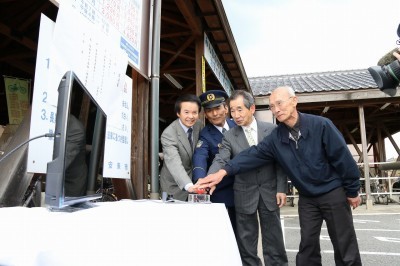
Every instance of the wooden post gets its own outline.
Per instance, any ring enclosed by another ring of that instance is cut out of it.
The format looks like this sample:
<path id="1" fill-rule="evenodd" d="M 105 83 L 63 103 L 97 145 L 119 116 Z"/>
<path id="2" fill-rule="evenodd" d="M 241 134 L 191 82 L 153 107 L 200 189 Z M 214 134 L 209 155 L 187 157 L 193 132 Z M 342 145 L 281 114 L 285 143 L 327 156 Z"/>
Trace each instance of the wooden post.
<path id="1" fill-rule="evenodd" d="M 363 105 L 359 105 L 358 110 L 359 108 L 359 114 L 360 128 L 362 145 L 364 168 L 365 185 L 366 199 L 366 209 L 372 209 L 373 203 L 372 205 L 371 192 L 370 186 L 369 167 L 368 158 L 367 143 L 366 132 L 365 123 L 365 119 Z"/>

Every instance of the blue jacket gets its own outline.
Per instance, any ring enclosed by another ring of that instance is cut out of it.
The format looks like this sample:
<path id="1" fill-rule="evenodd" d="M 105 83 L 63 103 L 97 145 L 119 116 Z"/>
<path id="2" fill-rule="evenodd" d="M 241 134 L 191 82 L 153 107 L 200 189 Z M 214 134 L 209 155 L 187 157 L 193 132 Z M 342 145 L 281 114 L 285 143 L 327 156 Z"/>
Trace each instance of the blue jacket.
<path id="1" fill-rule="evenodd" d="M 222 141 L 223 135 L 215 126 L 209 123 L 200 131 L 199 140 L 196 145 L 193 156 L 193 170 L 192 175 L 193 183 L 196 183 L 198 179 L 207 176 L 207 172 L 213 161 L 215 156 L 219 151 L 219 147 Z M 234 177 L 230 178 L 224 178 L 222 182 L 218 184 L 215 191 L 211 196 L 211 201 L 217 203 L 225 203 L 229 207 L 234 206 L 233 189 Z M 227 121 L 229 128 L 236 126 L 235 122 L 233 120 L 227 119 Z"/>
<path id="2" fill-rule="evenodd" d="M 258 167 L 266 163 L 278 162 L 289 177 L 298 190 L 300 195 L 309 196 L 319 196 L 341 186 L 344 187 L 347 197 L 357 197 L 360 186 L 360 173 L 356 163 L 349 150 L 340 131 L 334 125 L 329 119 L 323 117 L 307 114 L 299 113 L 300 125 L 300 137 L 297 142 L 289 138 L 289 129 L 282 123 L 268 136 L 263 139 L 258 145 L 243 151 L 229 162 L 224 168 L 229 175 L 245 172 Z"/>

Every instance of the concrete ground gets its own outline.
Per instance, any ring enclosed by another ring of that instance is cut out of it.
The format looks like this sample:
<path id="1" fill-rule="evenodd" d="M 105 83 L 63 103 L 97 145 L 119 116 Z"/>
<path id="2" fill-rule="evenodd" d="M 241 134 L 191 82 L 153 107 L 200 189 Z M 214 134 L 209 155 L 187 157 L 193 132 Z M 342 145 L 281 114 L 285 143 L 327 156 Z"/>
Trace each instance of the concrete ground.
<path id="1" fill-rule="evenodd" d="M 372 215 L 386 214 L 395 213 L 400 213 L 400 205 L 398 199 L 398 195 L 393 198 L 393 201 L 387 205 L 385 204 L 375 204 L 371 201 L 367 209 L 366 203 L 353 210 L 353 216 Z M 284 221 L 285 218 L 294 217 L 298 216 L 298 211 L 297 198 L 295 198 L 294 203 L 294 208 L 288 204 L 281 209 L 281 217 Z M 258 245 L 258 254 L 261 259 L 263 259 L 262 252 L 261 238 L 259 238 Z"/>

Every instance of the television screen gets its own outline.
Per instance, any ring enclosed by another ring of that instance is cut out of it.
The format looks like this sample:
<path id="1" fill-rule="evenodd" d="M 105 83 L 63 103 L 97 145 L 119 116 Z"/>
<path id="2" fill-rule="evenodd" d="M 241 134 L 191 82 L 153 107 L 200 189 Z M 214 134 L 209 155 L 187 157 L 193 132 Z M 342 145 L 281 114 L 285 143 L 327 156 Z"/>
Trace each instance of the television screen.
<path id="1" fill-rule="evenodd" d="M 51 209 L 63 210 L 67 207 L 76 207 L 80 204 L 96 199 L 101 198 L 102 194 L 103 177 L 102 172 L 106 124 L 106 114 L 77 77 L 72 71 L 68 71 L 61 80 L 58 90 L 58 101 L 54 135 L 53 160 L 47 164 L 46 182 L 45 191 L 45 204 Z"/>

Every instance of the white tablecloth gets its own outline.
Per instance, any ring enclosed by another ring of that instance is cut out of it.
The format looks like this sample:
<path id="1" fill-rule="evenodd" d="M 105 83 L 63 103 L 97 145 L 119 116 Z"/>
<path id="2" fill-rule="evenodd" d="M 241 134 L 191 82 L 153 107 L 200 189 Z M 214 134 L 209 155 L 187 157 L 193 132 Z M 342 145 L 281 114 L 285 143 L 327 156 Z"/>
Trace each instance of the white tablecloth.
<path id="1" fill-rule="evenodd" d="M 96 207 L 71 213 L 52 212 L 44 208 L 26 208 L 22 207 L 0 208 L 0 265 L 38 265 L 42 266 L 73 265 L 177 265 L 209 265 L 228 266 L 241 265 L 240 257 L 228 215 L 223 204 L 193 204 L 163 203 L 159 201 L 139 201 L 124 200 L 116 202 L 98 203 Z"/>

